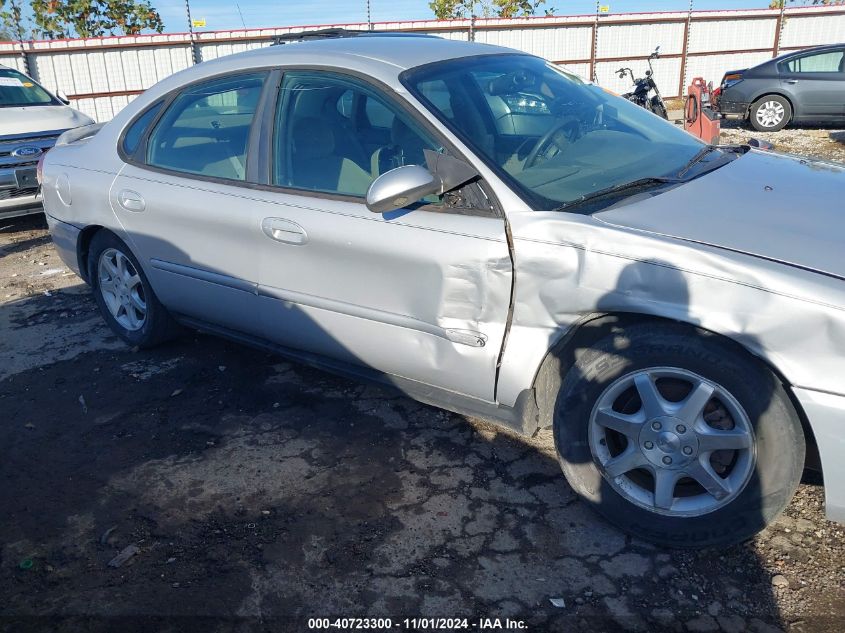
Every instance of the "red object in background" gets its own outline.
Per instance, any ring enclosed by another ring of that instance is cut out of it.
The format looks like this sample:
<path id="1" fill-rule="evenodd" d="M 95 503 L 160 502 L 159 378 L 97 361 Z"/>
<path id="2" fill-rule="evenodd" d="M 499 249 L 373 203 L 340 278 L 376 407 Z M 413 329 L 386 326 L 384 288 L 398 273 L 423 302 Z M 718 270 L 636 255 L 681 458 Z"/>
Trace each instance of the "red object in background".
<path id="1" fill-rule="evenodd" d="M 701 77 L 694 79 L 688 88 L 688 92 L 685 105 L 684 129 L 690 133 L 713 145 L 718 144 L 720 133 L 720 115 L 712 109 L 712 101 L 713 91 Z"/>

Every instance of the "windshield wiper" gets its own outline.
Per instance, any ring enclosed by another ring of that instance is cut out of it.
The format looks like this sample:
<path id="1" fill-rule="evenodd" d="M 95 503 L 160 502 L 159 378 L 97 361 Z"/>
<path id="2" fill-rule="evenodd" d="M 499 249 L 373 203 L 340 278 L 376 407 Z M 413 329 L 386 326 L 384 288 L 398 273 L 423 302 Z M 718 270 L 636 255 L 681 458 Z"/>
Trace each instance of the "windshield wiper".
<path id="1" fill-rule="evenodd" d="M 714 145 L 706 145 L 693 156 L 681 170 L 677 173 L 677 177 L 681 178 L 698 163 L 714 151 L 720 151 L 720 148 Z"/>
<path id="2" fill-rule="evenodd" d="M 639 179 L 605 188 L 588 194 L 583 195 L 579 198 L 572 200 L 557 208 L 556 211 L 565 211 L 597 199 L 620 194 L 629 194 L 638 190 L 648 189 L 657 186 L 668 184 L 679 184 L 686 181 L 680 178 L 664 177 L 645 177 Z"/>

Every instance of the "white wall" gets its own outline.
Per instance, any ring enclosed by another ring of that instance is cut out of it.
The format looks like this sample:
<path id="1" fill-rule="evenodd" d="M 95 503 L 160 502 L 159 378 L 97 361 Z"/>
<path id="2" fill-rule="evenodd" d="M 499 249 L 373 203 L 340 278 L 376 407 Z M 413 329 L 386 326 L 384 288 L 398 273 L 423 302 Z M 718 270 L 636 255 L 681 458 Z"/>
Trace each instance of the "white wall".
<path id="1" fill-rule="evenodd" d="M 601 85 L 620 93 L 630 89 L 630 79 L 620 80 L 614 72 L 622 66 L 630 67 L 640 77 L 648 65 L 644 58 L 659 44 L 662 57 L 654 62 L 655 78 L 664 96 L 680 96 L 694 76 L 717 83 L 725 71 L 754 65 L 772 57 L 779 33 L 781 49 L 803 47 L 845 40 L 845 10 L 841 7 L 787 8 L 781 29 L 778 10 L 736 10 L 639 14 L 621 14 L 503 19 L 456 20 L 379 23 L 373 26 L 378 30 L 411 30 L 425 32 L 451 39 L 469 40 L 471 30 L 476 41 L 514 48 L 555 61 L 584 76 L 594 75 Z M 100 122 L 109 119 L 139 93 L 169 75 L 194 63 L 188 33 L 165 34 L 31 42 L 25 45 L 32 75 L 49 89 L 61 91 L 70 96 L 74 105 Z M 195 45 L 201 61 L 269 45 L 273 36 L 324 27 L 288 27 L 262 29 L 198 33 Z M 0 43 L 0 64 L 24 70 L 17 43 Z M 363 30 L 367 24 L 349 24 L 331 25 Z"/>

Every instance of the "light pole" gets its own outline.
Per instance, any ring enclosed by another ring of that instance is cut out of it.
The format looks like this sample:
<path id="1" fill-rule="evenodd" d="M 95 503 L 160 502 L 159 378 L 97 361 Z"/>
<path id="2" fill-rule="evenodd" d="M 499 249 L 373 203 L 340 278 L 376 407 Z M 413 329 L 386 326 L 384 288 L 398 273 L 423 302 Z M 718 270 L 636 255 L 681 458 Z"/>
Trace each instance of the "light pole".
<path id="1" fill-rule="evenodd" d="M 785 12 L 786 0 L 780 0 L 780 11 L 777 23 L 777 30 L 774 48 L 774 53 L 773 57 L 775 57 L 779 54 L 779 50 L 784 26 Z"/>
<path id="2" fill-rule="evenodd" d="M 30 68 L 29 59 L 26 53 L 23 37 L 23 29 L 21 21 L 21 8 L 17 0 L 12 0 L 10 4 L 14 21 L 15 31 L 20 49 L 20 54 L 24 68 L 24 72 L 28 75 L 32 75 Z"/>
<path id="3" fill-rule="evenodd" d="M 373 30 L 373 26 L 371 18 L 371 1 L 367 0 L 366 4 L 367 8 L 367 18 L 368 30 L 371 31 Z"/>
<path id="4" fill-rule="evenodd" d="M 189 4 L 189 0 L 185 0 L 185 5 L 189 32 L 189 36 L 192 58 L 195 65 L 200 63 L 199 52 L 195 42 L 195 38 L 193 28 L 193 23 Z"/>

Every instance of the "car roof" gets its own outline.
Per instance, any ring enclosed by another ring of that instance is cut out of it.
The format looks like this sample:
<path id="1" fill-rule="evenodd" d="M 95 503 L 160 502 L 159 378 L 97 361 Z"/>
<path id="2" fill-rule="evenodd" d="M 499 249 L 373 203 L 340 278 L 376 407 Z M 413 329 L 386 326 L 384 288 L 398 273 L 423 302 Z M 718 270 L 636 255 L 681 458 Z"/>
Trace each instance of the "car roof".
<path id="1" fill-rule="evenodd" d="M 472 56 L 520 52 L 513 49 L 462 40 L 451 40 L 431 35 L 399 33 L 375 33 L 346 37 L 337 37 L 289 42 L 284 44 L 252 50 L 238 55 L 255 62 L 259 60 L 269 63 L 296 63 L 298 57 L 318 55 L 324 58 L 327 65 L 345 65 L 343 61 L 352 58 L 363 58 L 375 63 L 389 65 L 402 70 L 438 61 Z"/>
<path id="2" fill-rule="evenodd" d="M 407 91 L 399 81 L 399 75 L 405 70 L 430 63 L 461 58 L 501 54 L 527 54 L 510 48 L 473 42 L 454 40 L 419 34 L 411 35 L 404 33 L 378 33 L 290 42 L 223 56 L 192 66 L 168 76 L 142 94 L 113 118 L 115 125 L 124 125 L 134 113 L 146 107 L 171 90 L 180 89 L 186 84 L 232 73 L 272 67 L 294 67 L 332 70 L 337 69 L 359 74 L 382 83 L 395 91 Z"/>

